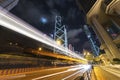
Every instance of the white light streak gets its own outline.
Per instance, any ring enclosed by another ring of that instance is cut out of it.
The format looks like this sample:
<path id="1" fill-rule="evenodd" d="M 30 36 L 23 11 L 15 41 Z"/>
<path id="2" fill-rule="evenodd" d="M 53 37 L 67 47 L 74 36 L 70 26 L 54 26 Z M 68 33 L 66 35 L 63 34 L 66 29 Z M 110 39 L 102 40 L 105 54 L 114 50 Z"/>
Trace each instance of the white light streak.
<path id="1" fill-rule="evenodd" d="M 37 80 L 42 79 L 48 77 L 49 77 L 60 74 L 65 73 L 70 71 L 63 71 L 61 72 L 55 73 L 44 76 L 32 79 L 33 80 Z"/>
<path id="2" fill-rule="evenodd" d="M 91 67 L 91 65 L 83 65 L 83 67 L 85 70 L 89 70 Z"/>
<path id="3" fill-rule="evenodd" d="M 31 79 L 33 80 L 37 80 L 49 77 L 54 76 L 59 74 L 63 74 L 67 72 L 73 71 L 77 71 L 75 74 L 69 76 L 69 77 L 74 75 L 78 73 L 78 71 L 77 70 L 79 70 L 80 73 L 80 71 L 84 73 L 85 70 L 80 70 L 81 68 L 80 67 L 76 68 L 76 66 L 75 66 L 72 68 L 68 69 L 68 70 L 55 73 L 43 76 L 37 78 Z M 68 78 L 67 76 L 66 78 Z M 62 80 L 64 80 L 63 78 Z M 75 68 L 74 69 L 74 67 L 75 67 Z"/>
<path id="4" fill-rule="evenodd" d="M 50 46 L 55 48 L 63 52 L 60 54 L 64 54 L 71 57 L 81 59 L 85 61 L 87 60 L 81 57 L 75 53 L 62 46 L 59 45 L 53 40 L 49 37 L 45 36 L 44 35 L 43 33 L 36 29 L 32 26 L 26 23 L 17 17 L 11 14 L 2 8 L 0 6 L 0 25 L 2 25 L 2 26 L 17 32 L 33 39 L 43 43 Z"/>
<path id="5" fill-rule="evenodd" d="M 62 79 L 63 80 L 65 80 L 77 74 L 84 73 L 86 70 L 82 70 L 78 71 Z M 81 75 L 82 75 L 83 74 L 81 74 Z"/>

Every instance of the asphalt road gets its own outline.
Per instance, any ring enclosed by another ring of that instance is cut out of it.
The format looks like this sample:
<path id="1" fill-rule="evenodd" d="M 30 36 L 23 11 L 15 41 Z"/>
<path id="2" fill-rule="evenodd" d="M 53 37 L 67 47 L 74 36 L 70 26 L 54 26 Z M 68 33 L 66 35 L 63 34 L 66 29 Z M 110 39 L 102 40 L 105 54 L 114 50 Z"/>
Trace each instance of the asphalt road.
<path id="1" fill-rule="evenodd" d="M 74 66 L 65 67 L 57 68 L 53 68 L 41 70 L 36 71 L 28 73 L 19 74 L 15 75 L 13 75 L 6 77 L 5 78 L 9 80 L 73 80 L 83 75 L 83 73 L 87 71 L 90 67 L 89 65 L 76 65 Z"/>

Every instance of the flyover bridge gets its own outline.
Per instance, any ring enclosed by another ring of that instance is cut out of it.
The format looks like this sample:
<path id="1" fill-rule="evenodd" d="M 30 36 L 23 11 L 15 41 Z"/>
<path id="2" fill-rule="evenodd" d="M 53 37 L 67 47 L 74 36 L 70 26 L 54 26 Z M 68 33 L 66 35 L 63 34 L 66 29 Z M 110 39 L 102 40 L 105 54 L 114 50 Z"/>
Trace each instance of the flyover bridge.
<path id="1" fill-rule="evenodd" d="M 0 42 L 0 75 L 5 75 L 16 74 L 21 73 L 34 71 L 39 70 L 43 68 L 58 67 L 69 66 L 81 64 L 86 64 L 87 62 L 87 60 L 82 57 L 74 52 L 69 50 L 69 49 L 59 45 L 52 39 L 29 24 L 25 22 L 19 18 L 10 13 L 2 8 L 0 8 L 0 37 L 1 35 Z"/>
<path id="2" fill-rule="evenodd" d="M 50 66 L 54 66 L 71 65 L 81 63 L 83 64 L 87 63 L 86 59 L 82 58 L 81 56 L 77 54 L 72 51 L 69 50 L 69 49 L 59 45 L 52 39 L 29 24 L 25 22 L 19 18 L 10 13 L 4 9 L 0 7 L 0 37 L 1 35 L 0 42 L 0 60 L 1 58 L 0 67 L 2 69 L 9 69 L 14 68 L 12 69 L 19 68 L 26 68 L 31 67 L 29 68 L 44 66 L 44 67 L 49 65 Z"/>
<path id="3" fill-rule="evenodd" d="M 22 20 L 15 16 L 10 13 L 2 8 L 0 8 L 0 25 L 3 27 L 5 27 L 14 31 L 23 35 L 25 35 L 25 36 L 35 40 L 50 47 L 52 48 L 50 49 L 57 49 L 58 53 L 63 55 L 68 56 L 72 58 L 80 59 L 81 60 L 86 61 L 86 60 L 77 54 L 64 47 L 57 44 L 54 40 L 47 36 L 43 33 L 36 29 L 32 26 L 28 24 Z"/>

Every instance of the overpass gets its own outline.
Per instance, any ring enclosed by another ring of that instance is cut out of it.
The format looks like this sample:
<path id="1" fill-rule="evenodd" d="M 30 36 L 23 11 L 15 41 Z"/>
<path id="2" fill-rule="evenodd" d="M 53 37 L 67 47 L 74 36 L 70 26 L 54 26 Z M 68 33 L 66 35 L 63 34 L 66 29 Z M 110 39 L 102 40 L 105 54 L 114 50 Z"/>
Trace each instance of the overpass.
<path id="1" fill-rule="evenodd" d="M 41 32 L 30 25 L 23 21 L 19 18 L 13 15 L 7 11 L 2 8 L 0 8 L 0 25 L 7 28 L 12 30 L 16 32 L 31 38 L 42 43 L 47 45 L 51 47 L 59 50 L 59 54 L 61 54 L 74 58 L 80 59 L 84 61 L 86 61 L 85 59 L 81 57 L 77 54 L 64 47 L 59 45 L 53 40 L 47 36 L 45 35 Z"/>
<path id="2" fill-rule="evenodd" d="M 76 70 L 81 68 L 85 66 L 83 66 L 81 67 L 76 69 L 79 65 L 80 64 L 87 64 L 87 60 L 82 57 L 69 49 L 64 47 L 57 44 L 54 40 L 47 36 L 43 33 L 36 29 L 32 26 L 19 18 L 10 13 L 1 7 L 0 8 L 0 19 L 1 31 L 0 31 L 2 39 L 1 37 L 0 42 L 0 60 L 1 58 L 0 66 L 0 75 L 2 75 L 1 79 L 4 78 L 3 75 L 6 76 L 19 74 L 23 73 L 27 73 L 37 71 L 42 69 L 55 67 L 55 68 L 60 67 L 65 67 L 57 70 L 63 70 L 63 73 L 65 69 L 69 70 L 67 72 L 69 72 L 70 70 L 70 75 L 73 70 L 70 69 L 75 65 L 77 66 L 74 66 L 75 70 L 76 71 Z M 86 71 L 86 69 L 84 69 L 81 73 L 83 74 L 84 71 Z M 54 48 L 57 51 L 55 52 L 54 53 Z M 37 49 L 39 48 L 39 45 L 41 49 Z M 68 66 L 72 66 L 70 67 L 66 67 Z M 45 72 L 44 72 L 45 74 L 47 73 Z M 36 46 L 37 44 L 37 48 Z"/>

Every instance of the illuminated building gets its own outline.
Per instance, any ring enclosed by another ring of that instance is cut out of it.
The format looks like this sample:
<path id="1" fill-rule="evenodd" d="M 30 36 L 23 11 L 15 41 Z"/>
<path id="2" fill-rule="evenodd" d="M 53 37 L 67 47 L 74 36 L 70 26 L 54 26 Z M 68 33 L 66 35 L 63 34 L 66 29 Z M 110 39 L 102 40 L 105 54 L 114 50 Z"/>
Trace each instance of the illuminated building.
<path id="1" fill-rule="evenodd" d="M 86 22 L 91 26 L 98 37 L 99 40 L 101 44 L 100 49 L 104 50 L 106 54 L 109 58 L 111 61 L 115 58 L 116 58 L 120 59 L 120 0 L 83 0 L 85 1 L 81 0 L 77 0 L 77 2 L 79 5 L 80 9 L 83 9 L 86 14 Z M 89 3 L 91 4 L 88 4 Z"/>

